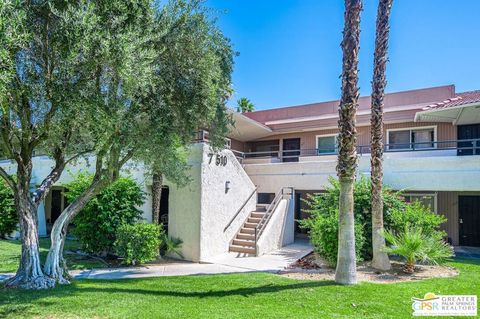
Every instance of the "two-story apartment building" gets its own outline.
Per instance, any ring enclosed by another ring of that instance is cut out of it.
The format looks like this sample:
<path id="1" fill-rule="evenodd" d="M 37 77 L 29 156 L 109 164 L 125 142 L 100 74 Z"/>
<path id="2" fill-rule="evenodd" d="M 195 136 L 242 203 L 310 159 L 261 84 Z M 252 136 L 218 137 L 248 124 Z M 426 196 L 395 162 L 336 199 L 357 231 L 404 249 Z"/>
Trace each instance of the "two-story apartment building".
<path id="1" fill-rule="evenodd" d="M 296 236 L 304 236 L 295 221 L 304 217 L 302 199 L 309 193 L 321 192 L 328 184 L 328 176 L 335 177 L 338 111 L 338 101 L 325 102 L 244 113 L 231 112 L 236 124 L 230 131 L 228 148 L 219 152 L 213 152 L 208 145 L 208 134 L 201 131 L 196 143 L 192 144 L 189 158 L 191 183 L 182 189 L 167 181 L 162 196 L 162 213 L 160 219 L 168 228 L 169 235 L 183 239 L 183 254 L 187 260 L 205 261 L 230 251 L 242 254 L 262 254 L 292 242 Z M 439 214 L 445 215 L 448 220 L 444 226 L 450 242 L 455 245 L 480 246 L 480 91 L 456 93 L 454 85 L 386 94 L 385 98 L 384 159 L 384 183 L 394 189 L 403 190 L 407 200 L 419 200 Z M 370 140 L 370 97 L 360 97 L 357 118 L 358 144 L 358 175 L 369 176 L 370 168 L 369 144 Z M 70 179 L 70 175 L 65 174 L 40 208 L 39 219 L 41 233 L 46 234 L 48 228 L 65 205 L 61 185 Z M 34 178 L 40 181 L 51 165 L 49 158 L 37 157 L 34 164 Z M 149 195 L 152 183 L 140 168 L 130 172 Z M 151 204 L 149 196 L 143 208 L 145 220 L 151 221 Z M 69 170 L 91 169 L 80 163 Z"/>

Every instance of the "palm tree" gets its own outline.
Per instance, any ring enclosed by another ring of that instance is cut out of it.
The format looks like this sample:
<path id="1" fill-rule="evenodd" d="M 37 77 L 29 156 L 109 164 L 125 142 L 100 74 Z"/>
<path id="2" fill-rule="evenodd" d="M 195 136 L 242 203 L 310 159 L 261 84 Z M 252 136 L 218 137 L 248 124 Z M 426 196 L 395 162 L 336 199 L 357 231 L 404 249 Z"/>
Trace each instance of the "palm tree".
<path id="1" fill-rule="evenodd" d="M 372 84 L 371 107 L 371 160 L 372 200 L 371 204 L 372 210 L 372 248 L 373 252 L 372 267 L 381 270 L 386 270 L 390 269 L 390 262 L 387 254 L 385 251 L 385 239 L 383 236 L 383 209 L 382 186 L 383 171 L 382 167 L 383 147 L 383 119 L 384 93 L 386 85 L 386 80 L 385 71 L 388 58 L 387 57 L 389 30 L 389 19 L 392 0 L 379 0 L 376 25 L 376 34 L 374 60 L 374 70 Z"/>
<path id="2" fill-rule="evenodd" d="M 353 187 L 356 174 L 357 161 L 356 144 L 356 134 L 355 120 L 359 93 L 358 84 L 358 61 L 360 26 L 360 15 L 362 8 L 362 0 L 345 0 L 345 6 L 343 39 L 341 45 L 343 53 L 342 77 L 342 90 L 339 108 L 339 129 L 337 174 L 340 185 L 339 208 L 338 253 L 335 281 L 341 284 L 353 284 L 357 283 L 355 248 Z"/>
<path id="3" fill-rule="evenodd" d="M 245 113 L 246 112 L 250 112 L 254 111 L 255 107 L 254 105 L 248 98 L 242 97 L 237 102 L 237 112 L 241 112 Z"/>

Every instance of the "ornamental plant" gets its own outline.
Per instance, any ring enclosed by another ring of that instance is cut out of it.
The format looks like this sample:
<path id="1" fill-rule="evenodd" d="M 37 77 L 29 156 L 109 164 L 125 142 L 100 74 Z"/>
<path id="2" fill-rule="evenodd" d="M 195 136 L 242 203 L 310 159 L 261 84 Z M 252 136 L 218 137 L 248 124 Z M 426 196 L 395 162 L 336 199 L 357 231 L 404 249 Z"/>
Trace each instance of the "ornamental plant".
<path id="1" fill-rule="evenodd" d="M 163 233 L 163 229 L 161 225 L 140 223 L 132 225 L 124 224 L 117 228 L 116 237 L 114 246 L 116 254 L 121 258 L 123 258 L 123 262 L 128 265 L 136 265 L 155 260 L 158 256 L 159 248 L 162 243 Z"/>
<path id="2" fill-rule="evenodd" d="M 15 208 L 13 193 L 10 187 L 7 186 L 5 182 L 2 179 L 0 182 L 0 238 L 5 238 L 9 235 L 16 230 L 18 220 Z"/>
<path id="3" fill-rule="evenodd" d="M 412 274 L 415 270 L 415 264 L 419 261 L 426 263 L 437 264 L 443 263 L 445 260 L 453 255 L 453 248 L 435 235 L 434 233 L 425 232 L 420 225 L 414 225 L 406 224 L 402 230 L 397 232 L 391 231 L 386 231 L 384 235 L 388 245 L 386 249 L 386 253 L 397 255 L 403 257 L 405 261 L 404 272 Z"/>
<path id="4" fill-rule="evenodd" d="M 71 233 L 78 238 L 84 251 L 95 254 L 104 255 L 113 252 L 114 244 L 116 237 L 117 230 L 121 225 L 128 224 L 133 224 L 137 222 L 141 219 L 142 213 L 137 207 L 143 205 L 144 201 L 144 194 L 138 184 L 130 177 L 121 177 L 94 197 L 73 220 L 74 227 Z M 92 175 L 84 173 L 79 173 L 71 183 L 65 185 L 68 190 L 65 195 L 70 203 L 89 186 L 92 179 Z"/>

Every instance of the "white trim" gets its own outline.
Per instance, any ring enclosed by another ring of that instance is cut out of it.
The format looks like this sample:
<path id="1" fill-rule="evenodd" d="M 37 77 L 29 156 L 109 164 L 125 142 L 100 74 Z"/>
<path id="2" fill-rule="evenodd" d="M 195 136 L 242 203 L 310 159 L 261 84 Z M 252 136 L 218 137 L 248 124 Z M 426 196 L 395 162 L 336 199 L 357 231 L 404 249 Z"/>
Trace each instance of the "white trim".
<path id="1" fill-rule="evenodd" d="M 433 192 L 435 193 L 403 193 L 402 196 L 418 197 L 425 196 L 429 196 L 433 197 L 434 203 L 433 211 L 436 215 L 437 213 L 438 202 L 437 204 L 438 199 L 437 192 Z"/>
<path id="2" fill-rule="evenodd" d="M 315 136 L 316 150 L 316 155 L 320 154 L 318 150 L 318 138 L 321 137 L 335 137 L 335 144 L 334 149 L 335 147 L 335 152 L 333 153 L 321 153 L 322 155 L 329 154 L 337 154 L 338 152 L 338 144 L 337 146 L 338 141 L 338 137 L 339 133 L 333 133 L 329 134 L 323 134 L 317 135 Z"/>
<path id="3" fill-rule="evenodd" d="M 433 127 L 434 133 L 434 137 L 433 142 L 437 142 L 437 125 L 433 125 L 431 126 L 427 126 L 409 127 L 401 128 L 387 129 L 386 134 L 386 144 L 388 145 L 388 149 L 390 149 L 389 134 L 390 132 L 399 131 L 410 131 L 410 135 L 409 136 L 410 140 L 409 143 L 412 143 L 411 138 L 412 138 L 411 131 L 419 130 L 432 129 Z M 425 149 L 436 149 L 438 144 L 434 143 L 432 148 L 422 148 Z M 396 150 L 411 150 L 412 148 L 410 147 L 409 148 L 399 149 Z"/>

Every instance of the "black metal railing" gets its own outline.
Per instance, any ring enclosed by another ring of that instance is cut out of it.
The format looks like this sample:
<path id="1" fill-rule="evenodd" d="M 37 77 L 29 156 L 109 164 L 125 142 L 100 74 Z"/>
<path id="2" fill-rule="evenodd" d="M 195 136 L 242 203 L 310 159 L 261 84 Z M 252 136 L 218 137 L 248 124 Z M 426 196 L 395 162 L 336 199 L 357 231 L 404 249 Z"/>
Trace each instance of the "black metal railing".
<path id="1" fill-rule="evenodd" d="M 254 190 L 251 193 L 234 215 L 227 224 L 224 229 L 224 232 L 228 229 L 235 220 L 240 213 L 253 196 L 253 195 L 257 193 L 258 186 L 255 186 Z"/>
<path id="2" fill-rule="evenodd" d="M 480 139 L 465 139 L 461 140 L 436 141 L 426 142 L 421 142 L 394 144 L 392 143 L 384 145 L 384 153 L 408 152 L 435 151 L 456 150 L 458 156 L 471 155 L 480 155 Z M 236 151 L 235 155 L 239 158 L 243 159 L 256 158 L 298 159 L 299 157 L 316 156 L 324 156 L 338 154 L 336 149 L 329 148 L 327 149 L 307 149 L 254 152 L 243 152 Z M 361 145 L 357 147 L 357 154 L 361 155 L 371 153 L 371 145 Z"/>

